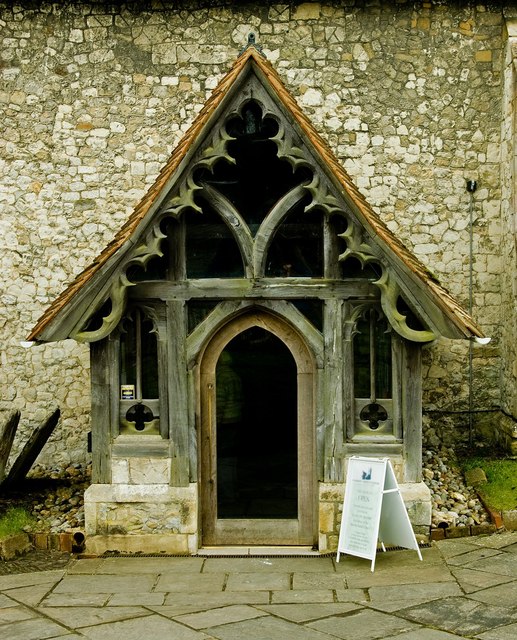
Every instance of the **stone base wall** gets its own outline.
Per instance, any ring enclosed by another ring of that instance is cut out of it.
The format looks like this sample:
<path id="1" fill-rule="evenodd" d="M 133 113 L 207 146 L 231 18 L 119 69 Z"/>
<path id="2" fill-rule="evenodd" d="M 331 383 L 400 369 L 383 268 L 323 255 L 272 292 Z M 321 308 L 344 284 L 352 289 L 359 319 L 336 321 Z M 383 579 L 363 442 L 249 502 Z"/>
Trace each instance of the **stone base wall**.
<path id="1" fill-rule="evenodd" d="M 198 499 L 197 484 L 193 483 L 186 487 L 172 487 L 160 484 L 132 485 L 117 484 L 113 485 L 96 484 L 89 487 L 85 493 L 85 520 L 86 552 L 97 554 L 107 550 L 114 550 L 126 552 L 194 554 L 198 548 Z"/>
<path id="2" fill-rule="evenodd" d="M 154 553 L 195 554 L 201 544 L 198 525 L 198 513 L 199 507 L 197 483 L 192 483 L 187 487 L 171 487 L 163 485 L 91 485 L 85 493 L 86 552 L 97 555 L 109 550 L 130 553 Z M 321 553 L 337 550 L 345 489 L 345 483 L 319 483 L 318 548 Z M 431 498 L 429 488 L 423 483 L 404 483 L 399 486 L 414 530 L 418 540 L 428 540 L 431 523 Z"/>

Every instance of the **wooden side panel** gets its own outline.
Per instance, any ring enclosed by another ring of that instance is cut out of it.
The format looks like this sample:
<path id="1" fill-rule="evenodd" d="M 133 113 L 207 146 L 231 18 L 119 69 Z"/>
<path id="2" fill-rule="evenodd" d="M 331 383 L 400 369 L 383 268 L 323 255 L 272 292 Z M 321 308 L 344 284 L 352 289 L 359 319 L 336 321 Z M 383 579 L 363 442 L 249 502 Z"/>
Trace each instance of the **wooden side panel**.
<path id="1" fill-rule="evenodd" d="M 199 450 L 200 428 L 199 420 L 200 412 L 200 399 L 197 390 L 199 383 L 199 374 L 198 367 L 188 369 L 187 377 L 188 393 L 189 400 L 188 409 L 189 439 L 190 480 L 190 482 L 197 482 L 200 480 L 199 475 L 199 461 L 200 455 Z"/>
<path id="2" fill-rule="evenodd" d="M 405 435 L 404 440 L 406 456 L 406 482 L 420 482 L 422 478 L 422 392 L 421 369 L 421 349 L 418 344 L 406 342 L 403 356 L 404 361 L 402 387 L 402 416 Z"/>
<path id="3" fill-rule="evenodd" d="M 324 482 L 339 482 L 344 480 L 343 471 L 343 435 L 344 431 L 343 408 L 343 396 L 342 392 L 343 382 L 343 330 L 341 318 L 342 300 L 325 301 L 324 316 L 325 365 L 323 395 L 323 405 L 325 413 L 325 443 L 324 466 Z"/>
<path id="4" fill-rule="evenodd" d="M 401 408 L 402 404 L 402 392 L 404 385 L 404 375 L 405 357 L 404 359 L 405 348 L 404 341 L 397 336 L 392 331 L 392 356 L 393 360 L 392 367 L 392 373 L 393 379 L 392 383 L 393 395 L 393 433 L 395 437 L 401 440 L 403 435 Z"/>
<path id="5" fill-rule="evenodd" d="M 92 483 L 111 483 L 111 433 L 115 416 L 112 415 L 112 397 L 117 393 L 117 389 L 112 389 L 111 378 L 111 364 L 117 361 L 113 358 L 114 346 L 113 341 L 108 338 L 97 342 L 91 343 L 90 348 L 91 376 L 91 417 L 92 439 Z"/>
<path id="6" fill-rule="evenodd" d="M 185 349 L 186 326 L 184 301 L 167 301 L 167 329 L 168 359 L 169 368 L 168 379 L 169 432 L 171 452 L 171 486 L 187 486 L 190 478 L 189 461 L 189 434 L 187 373 Z"/>
<path id="7" fill-rule="evenodd" d="M 169 356 L 167 326 L 166 309 L 164 304 L 156 308 L 157 326 L 157 348 L 159 380 L 160 418 L 160 434 L 163 439 L 168 439 L 170 426 L 169 413 L 168 390 L 169 368 Z"/>
<path id="8" fill-rule="evenodd" d="M 298 374 L 298 501 L 299 524 L 297 533 L 298 539 L 298 544 L 312 544 L 316 538 L 314 529 L 315 523 L 315 512 L 317 495 L 315 488 L 315 462 L 314 439 L 314 376 L 312 372 Z"/>

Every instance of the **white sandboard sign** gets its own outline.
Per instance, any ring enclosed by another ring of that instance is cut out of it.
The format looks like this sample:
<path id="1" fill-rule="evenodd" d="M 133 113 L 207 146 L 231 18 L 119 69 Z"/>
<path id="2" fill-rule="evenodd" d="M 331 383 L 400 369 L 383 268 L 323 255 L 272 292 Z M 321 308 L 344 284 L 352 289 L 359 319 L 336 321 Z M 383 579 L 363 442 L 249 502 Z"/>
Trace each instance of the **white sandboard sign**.
<path id="1" fill-rule="evenodd" d="M 371 560 L 371 571 L 374 571 L 378 540 L 385 551 L 384 543 L 416 550 L 420 559 L 422 558 L 395 476 L 390 460 L 386 458 L 351 457 L 348 462 L 348 467 L 342 519 L 337 554 L 337 562 L 341 553 L 352 555 Z"/>

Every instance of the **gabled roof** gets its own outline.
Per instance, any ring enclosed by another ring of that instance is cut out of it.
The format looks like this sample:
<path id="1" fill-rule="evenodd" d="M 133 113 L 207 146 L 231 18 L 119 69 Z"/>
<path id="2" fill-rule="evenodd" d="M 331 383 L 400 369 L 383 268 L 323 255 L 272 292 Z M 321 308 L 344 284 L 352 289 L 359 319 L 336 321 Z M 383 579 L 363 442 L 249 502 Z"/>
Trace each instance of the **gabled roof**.
<path id="1" fill-rule="evenodd" d="M 238 58 L 213 92 L 159 174 L 156 180 L 138 204 L 127 221 L 114 238 L 86 269 L 59 295 L 43 314 L 28 336 L 29 341 L 45 342 L 63 338 L 55 333 L 54 328 L 63 314 L 67 314 L 77 298 L 81 298 L 99 284 L 95 282 L 102 269 L 102 278 L 109 277 L 118 263 L 118 259 L 131 244 L 137 232 L 159 206 L 166 195 L 165 191 L 171 180 L 194 152 L 202 133 L 214 122 L 232 90 L 250 65 L 266 87 L 281 105 L 307 144 L 320 159 L 326 170 L 327 175 L 370 234 L 390 257 L 398 272 L 416 283 L 425 304 L 430 305 L 446 319 L 446 331 L 441 332 L 449 337 L 458 338 L 483 337 L 482 332 L 470 316 L 429 271 L 399 240 L 387 227 L 362 195 L 329 147 L 305 115 L 272 66 L 253 46 L 249 46 Z"/>

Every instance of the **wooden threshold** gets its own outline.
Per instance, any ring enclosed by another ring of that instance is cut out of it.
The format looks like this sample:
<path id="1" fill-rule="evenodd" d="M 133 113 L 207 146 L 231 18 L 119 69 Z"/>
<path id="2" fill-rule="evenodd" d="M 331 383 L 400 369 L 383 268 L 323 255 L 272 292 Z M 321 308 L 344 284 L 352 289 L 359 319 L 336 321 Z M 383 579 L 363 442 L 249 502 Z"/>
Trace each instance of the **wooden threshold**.
<path id="1" fill-rule="evenodd" d="M 317 550 L 310 546 L 206 546 L 199 549 L 196 555 L 203 557 L 266 557 L 270 556 L 289 557 L 320 557 L 327 554 L 322 554 Z"/>

